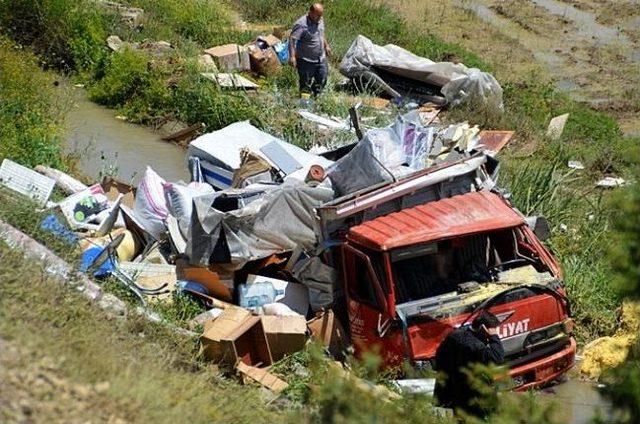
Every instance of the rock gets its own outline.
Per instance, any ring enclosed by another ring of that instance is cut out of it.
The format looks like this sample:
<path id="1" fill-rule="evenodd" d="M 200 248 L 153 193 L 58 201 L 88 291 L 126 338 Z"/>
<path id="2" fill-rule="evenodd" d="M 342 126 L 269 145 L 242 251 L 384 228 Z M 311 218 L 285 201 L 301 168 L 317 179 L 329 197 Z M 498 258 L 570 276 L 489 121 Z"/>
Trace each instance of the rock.
<path id="1" fill-rule="evenodd" d="M 144 17 L 144 10 L 140 8 L 131 7 L 115 2 L 102 0 L 98 2 L 100 6 L 113 11 L 120 15 L 121 20 L 127 24 L 130 28 L 134 29 L 142 26 L 143 21 Z"/>
<path id="2" fill-rule="evenodd" d="M 120 39 L 120 37 L 114 35 L 110 35 L 112 36 L 107 37 L 106 43 L 109 48 L 114 51 L 117 52 L 121 50 L 125 43 Z"/>
<path id="3" fill-rule="evenodd" d="M 149 53 L 154 56 L 160 57 L 172 50 L 172 46 L 169 42 L 165 41 L 152 41 L 146 40 L 140 44 L 139 49 L 143 50 Z"/>

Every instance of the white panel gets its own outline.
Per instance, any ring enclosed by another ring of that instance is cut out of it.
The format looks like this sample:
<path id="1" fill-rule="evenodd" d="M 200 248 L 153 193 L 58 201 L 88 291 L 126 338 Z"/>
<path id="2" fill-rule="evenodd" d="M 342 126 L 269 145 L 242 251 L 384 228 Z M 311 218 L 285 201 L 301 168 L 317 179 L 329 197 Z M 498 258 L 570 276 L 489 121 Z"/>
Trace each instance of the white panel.
<path id="1" fill-rule="evenodd" d="M 41 205 L 45 205 L 52 192 L 55 185 L 55 180 L 41 174 L 33 170 L 18 164 L 6 158 L 0 167 L 0 183 L 8 188 L 29 197 Z"/>

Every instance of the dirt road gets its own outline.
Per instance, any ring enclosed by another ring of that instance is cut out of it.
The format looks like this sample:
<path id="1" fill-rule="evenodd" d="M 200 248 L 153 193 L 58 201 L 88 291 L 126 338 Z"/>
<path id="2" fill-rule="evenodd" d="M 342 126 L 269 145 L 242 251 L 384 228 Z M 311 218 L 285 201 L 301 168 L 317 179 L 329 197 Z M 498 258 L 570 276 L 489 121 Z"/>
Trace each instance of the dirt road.
<path id="1" fill-rule="evenodd" d="M 413 25 L 425 27 L 448 41 L 458 43 L 477 54 L 496 68 L 496 74 L 502 80 L 522 82 L 530 78 L 546 78 L 578 100 L 589 103 L 594 108 L 609 112 L 616 116 L 623 130 L 629 134 L 640 135 L 640 0 L 444 0 L 440 2 L 423 2 L 419 0 L 383 0 L 404 16 Z"/>

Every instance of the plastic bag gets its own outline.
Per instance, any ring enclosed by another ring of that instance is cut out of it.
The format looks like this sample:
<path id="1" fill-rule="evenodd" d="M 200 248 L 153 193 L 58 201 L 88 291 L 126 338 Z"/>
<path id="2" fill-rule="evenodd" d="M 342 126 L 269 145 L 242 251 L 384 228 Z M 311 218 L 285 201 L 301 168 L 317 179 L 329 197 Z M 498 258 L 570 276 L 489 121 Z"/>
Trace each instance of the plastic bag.
<path id="1" fill-rule="evenodd" d="M 215 189 L 206 183 L 193 182 L 186 186 L 174 183 L 165 183 L 163 186 L 165 199 L 169 213 L 177 219 L 180 231 L 185 238 L 187 237 L 193 208 L 193 198 L 205 194 L 213 193 Z"/>
<path id="2" fill-rule="evenodd" d="M 289 60 L 289 40 L 285 40 L 287 41 L 281 42 L 273 46 L 273 48 L 281 64 L 287 64 Z"/>
<path id="3" fill-rule="evenodd" d="M 165 182 L 152 168 L 147 167 L 144 175 L 138 187 L 135 200 L 134 211 L 135 218 L 143 225 L 145 230 L 157 240 L 161 239 L 165 236 L 166 227 L 164 222 L 169 213 L 165 199 L 163 186 Z"/>

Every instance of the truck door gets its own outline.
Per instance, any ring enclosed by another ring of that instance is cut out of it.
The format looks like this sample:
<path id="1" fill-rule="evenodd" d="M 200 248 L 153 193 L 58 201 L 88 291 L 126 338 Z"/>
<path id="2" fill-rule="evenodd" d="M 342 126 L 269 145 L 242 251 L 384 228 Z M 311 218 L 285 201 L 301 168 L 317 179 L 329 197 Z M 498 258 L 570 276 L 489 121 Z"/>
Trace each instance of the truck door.
<path id="1" fill-rule="evenodd" d="M 383 339 L 391 324 L 392 320 L 388 312 L 386 296 L 369 256 L 361 251 L 349 245 L 343 245 L 344 253 L 343 269 L 351 338 L 356 351 L 356 355 L 360 356 L 363 351 L 380 349 L 381 354 Z"/>

